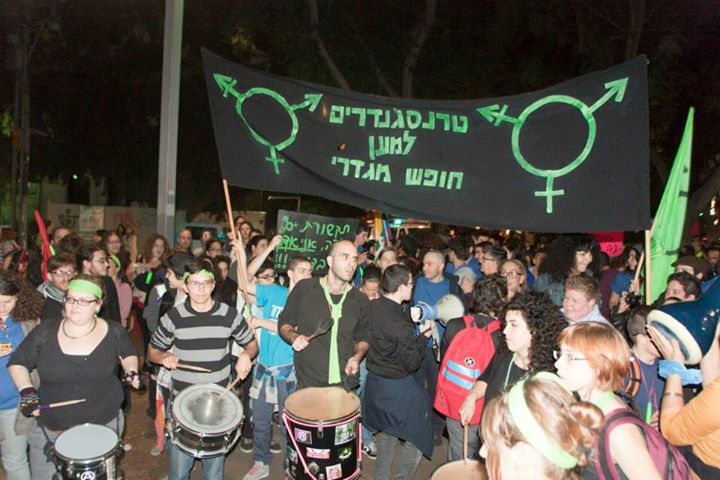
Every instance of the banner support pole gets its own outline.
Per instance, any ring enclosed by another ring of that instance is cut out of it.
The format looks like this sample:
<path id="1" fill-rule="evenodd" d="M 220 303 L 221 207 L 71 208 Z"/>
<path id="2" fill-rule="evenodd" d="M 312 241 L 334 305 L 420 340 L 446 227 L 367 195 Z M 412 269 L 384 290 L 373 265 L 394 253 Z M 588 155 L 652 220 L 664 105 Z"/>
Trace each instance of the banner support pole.
<path id="1" fill-rule="evenodd" d="M 654 230 L 654 221 L 650 230 L 645 230 L 645 271 L 646 275 L 645 280 L 645 304 L 649 306 L 652 302 L 651 295 L 651 251 L 650 253 L 651 246 L 651 242 L 652 230 Z"/>
<path id="2" fill-rule="evenodd" d="M 235 224 L 231 204 L 227 180 L 223 178 L 222 180 L 227 212 L 227 217 L 233 239 L 239 243 L 239 248 L 244 248 L 241 238 L 235 228 Z M 236 258 L 238 274 L 238 280 L 242 288 L 242 295 L 246 305 L 248 300 L 247 287 L 247 278 L 245 268 L 245 266 L 241 260 L 239 255 L 236 251 Z"/>

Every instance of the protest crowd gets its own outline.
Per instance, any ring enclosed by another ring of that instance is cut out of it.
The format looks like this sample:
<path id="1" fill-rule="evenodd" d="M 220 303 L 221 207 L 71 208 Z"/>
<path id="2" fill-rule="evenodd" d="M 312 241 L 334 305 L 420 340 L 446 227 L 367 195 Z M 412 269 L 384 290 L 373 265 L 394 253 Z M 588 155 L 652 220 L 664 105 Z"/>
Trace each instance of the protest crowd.
<path id="1" fill-rule="evenodd" d="M 233 234 L 217 239 L 208 231 L 194 248 L 191 230 L 181 230 L 175 240 L 154 233 L 141 243 L 131 228 L 98 232 L 89 240 L 62 226 L 49 226 L 50 257 L 43 259 L 38 248 L 20 249 L 12 230 L 4 227 L 0 252 L 0 453 L 8 480 L 44 480 L 74 464 L 64 451 L 74 432 L 101 445 L 108 429 L 122 440 L 131 389 L 147 388 L 149 418 L 134 416 L 131 421 L 154 423 L 156 438 L 149 456 L 168 455 L 170 480 L 188 479 L 193 468 L 202 470 L 202 479 L 222 479 L 226 452 L 235 445 L 255 461 L 251 469 L 232 478 L 358 478 L 362 462 L 374 462 L 376 479 L 415 479 L 420 462 L 447 438 L 449 462 L 470 460 L 494 479 L 603 479 L 720 478 L 720 345 L 716 327 L 710 333 L 709 348 L 689 363 L 685 347 L 648 323 L 653 311 L 702 317 L 720 307 L 720 244 L 696 241 L 683 247 L 663 294 L 645 304 L 641 297 L 643 244 L 625 244 L 621 254 L 610 258 L 591 235 L 504 234 L 473 229 L 453 236 L 407 234 L 380 240 L 367 222 L 326 249 L 326 271 L 315 275 L 310 258 L 294 255 L 280 271 L 273 261 L 283 236 L 267 237 L 239 216 Z M 230 416 L 230 427 L 208 440 L 190 425 L 220 425 Z M 269 469 L 274 454 L 284 459 L 284 473 Z"/>

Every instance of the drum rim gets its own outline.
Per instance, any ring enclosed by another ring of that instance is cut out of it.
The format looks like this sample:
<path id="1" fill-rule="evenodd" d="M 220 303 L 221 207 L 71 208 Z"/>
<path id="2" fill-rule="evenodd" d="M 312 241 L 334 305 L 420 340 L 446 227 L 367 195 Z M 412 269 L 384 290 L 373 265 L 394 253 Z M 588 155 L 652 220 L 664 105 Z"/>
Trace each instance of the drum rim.
<path id="1" fill-rule="evenodd" d="M 448 462 L 444 463 L 436 467 L 431 473 L 429 480 L 433 480 L 436 473 L 440 472 L 443 468 L 449 465 L 462 464 L 472 464 L 476 463 L 478 464 L 485 465 L 485 463 L 479 460 L 473 459 L 461 459 Z M 488 478 L 486 470 L 485 478 Z"/>
<path id="2" fill-rule="evenodd" d="M 99 462 L 103 462 L 108 459 L 116 456 L 120 445 L 120 438 L 116 431 L 106 425 L 103 425 L 87 422 L 82 424 L 76 425 L 64 431 L 59 435 L 57 437 L 53 443 L 53 453 L 55 457 L 67 463 L 70 463 L 78 465 L 86 465 Z M 77 459 L 68 457 L 61 453 L 57 449 L 57 441 L 62 435 L 71 430 L 89 426 L 99 427 L 112 431 L 116 438 L 115 443 L 111 449 L 101 455 L 87 459 Z"/>
<path id="3" fill-rule="evenodd" d="M 331 387 L 308 387 L 301 389 L 299 389 L 289 394 L 285 401 L 285 407 L 283 411 L 289 418 L 298 421 L 309 423 L 315 425 L 325 425 L 335 423 L 340 423 L 344 421 L 350 420 L 354 417 L 360 415 L 361 407 L 361 401 L 359 396 L 352 392 L 348 392 L 341 387 L 333 386 Z M 287 401 L 291 396 L 304 390 L 311 389 L 333 389 L 342 391 L 352 396 L 354 400 L 357 400 L 357 408 L 351 412 L 341 417 L 329 419 L 316 420 L 301 416 L 292 412 L 289 408 L 288 410 Z"/>
<path id="4" fill-rule="evenodd" d="M 183 395 L 189 396 L 189 392 L 202 390 L 203 388 L 207 388 L 212 391 L 223 392 L 225 388 L 213 383 L 203 383 L 189 386 L 177 395 L 172 401 L 172 405 L 171 418 L 176 424 L 192 433 L 202 437 L 222 436 L 238 428 L 243 421 L 244 417 L 244 409 L 241 401 L 237 396 L 228 394 L 225 398 L 231 398 L 231 402 L 235 404 L 236 410 L 239 414 L 239 418 L 237 422 L 227 428 L 203 432 L 196 430 L 196 425 L 189 426 L 184 422 L 178 420 L 181 399 L 184 399 Z M 182 418 L 184 421 L 185 417 L 183 414 Z"/>

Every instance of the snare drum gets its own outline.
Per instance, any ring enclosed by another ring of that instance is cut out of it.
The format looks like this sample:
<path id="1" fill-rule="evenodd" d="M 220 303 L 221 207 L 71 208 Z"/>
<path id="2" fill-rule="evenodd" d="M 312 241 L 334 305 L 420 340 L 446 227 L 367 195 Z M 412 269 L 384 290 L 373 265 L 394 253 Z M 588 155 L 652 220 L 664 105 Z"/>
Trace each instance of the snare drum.
<path id="1" fill-rule="evenodd" d="M 188 387 L 175 397 L 172 404 L 172 416 L 168 421 L 167 434 L 171 442 L 184 451 L 197 458 L 206 458 L 224 455 L 229 451 L 239 438 L 239 427 L 243 417 L 243 408 L 241 402 L 235 394 L 229 393 L 219 400 L 219 396 L 223 393 L 224 388 L 214 384 L 199 384 Z"/>
<path id="2" fill-rule="evenodd" d="M 444 464 L 436 468 L 432 474 L 429 480 L 487 480 L 488 478 L 484 464 L 476 460 L 459 460 Z"/>
<path id="3" fill-rule="evenodd" d="M 287 429 L 288 442 L 286 478 L 301 480 L 318 480 L 355 479 L 361 476 L 361 443 L 360 398 L 338 387 L 314 388 L 299 389 L 287 397 L 283 414 L 283 421 Z"/>
<path id="4" fill-rule="evenodd" d="M 114 430 L 106 426 L 87 423 L 70 428 L 59 435 L 55 441 L 53 448 L 55 466 L 57 470 L 56 479 L 67 480 L 114 480 L 122 478 L 118 464 L 118 457 L 120 450 L 118 436 Z"/>

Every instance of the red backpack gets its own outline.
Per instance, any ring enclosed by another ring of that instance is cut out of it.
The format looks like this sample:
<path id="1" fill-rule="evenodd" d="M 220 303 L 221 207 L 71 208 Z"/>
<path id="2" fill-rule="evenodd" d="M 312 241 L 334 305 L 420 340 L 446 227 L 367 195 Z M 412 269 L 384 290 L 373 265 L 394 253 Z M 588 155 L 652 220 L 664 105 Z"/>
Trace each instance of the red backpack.
<path id="1" fill-rule="evenodd" d="M 603 424 L 595 439 L 593 463 L 599 480 L 617 480 L 621 479 L 610 450 L 609 439 L 611 431 L 618 426 L 626 424 L 634 424 L 640 428 L 646 441 L 647 448 L 654 463 L 664 480 L 689 480 L 691 476 L 691 470 L 685 458 L 676 447 L 667 442 L 660 432 L 643 421 L 638 415 L 626 408 L 613 411 Z"/>
<path id="2" fill-rule="evenodd" d="M 500 329 L 501 323 L 497 320 L 490 321 L 484 328 L 478 328 L 473 315 L 467 315 L 463 317 L 466 328 L 457 333 L 451 342 L 441 364 L 438 378 L 434 408 L 445 416 L 460 421 L 459 410 L 472 387 L 478 378 L 486 369 L 495 352 L 495 345 L 491 334 Z M 470 424 L 479 424 L 483 406 L 484 399 L 480 399 Z"/>

